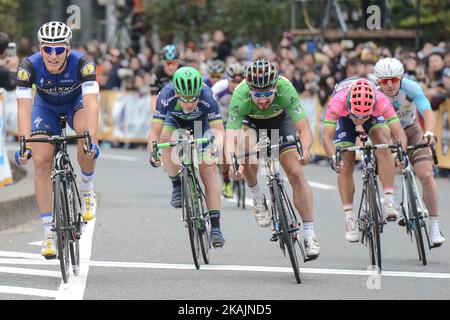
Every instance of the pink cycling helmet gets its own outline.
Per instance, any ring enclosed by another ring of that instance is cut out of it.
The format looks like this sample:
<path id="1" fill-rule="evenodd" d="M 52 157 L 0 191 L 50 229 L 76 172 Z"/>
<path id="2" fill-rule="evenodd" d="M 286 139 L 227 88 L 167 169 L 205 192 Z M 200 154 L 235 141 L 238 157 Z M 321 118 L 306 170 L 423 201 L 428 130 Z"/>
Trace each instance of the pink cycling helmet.
<path id="1" fill-rule="evenodd" d="M 350 113 L 357 117 L 367 117 L 371 115 L 375 105 L 376 99 L 376 95 L 375 88 L 371 84 L 369 80 L 365 79 L 359 79 L 350 87 L 347 97 L 347 101 L 346 106 Z"/>

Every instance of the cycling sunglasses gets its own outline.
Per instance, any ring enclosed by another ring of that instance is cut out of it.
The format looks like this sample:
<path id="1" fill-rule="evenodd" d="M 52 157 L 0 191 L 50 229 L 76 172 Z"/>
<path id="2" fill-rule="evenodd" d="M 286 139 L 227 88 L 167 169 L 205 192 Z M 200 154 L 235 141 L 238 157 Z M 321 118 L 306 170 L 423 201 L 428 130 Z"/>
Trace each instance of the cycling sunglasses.
<path id="1" fill-rule="evenodd" d="M 178 98 L 181 102 L 186 103 L 192 103 L 196 102 L 199 98 L 199 96 L 194 96 L 188 97 L 178 96 Z"/>
<path id="2" fill-rule="evenodd" d="M 178 65 L 178 61 L 176 60 L 166 60 L 164 63 L 169 66 L 171 66 Z"/>
<path id="3" fill-rule="evenodd" d="M 60 47 L 44 46 L 42 47 L 45 53 L 50 55 L 54 52 L 57 54 L 55 55 L 59 55 L 65 52 L 67 48 L 68 47 L 62 46 Z"/>
<path id="4" fill-rule="evenodd" d="M 276 90 L 271 90 L 269 91 L 258 92 L 256 91 L 251 91 L 251 95 L 257 99 L 268 98 L 272 97 L 274 95 L 275 91 Z"/>
<path id="5" fill-rule="evenodd" d="M 385 78 L 379 79 L 380 84 L 384 85 L 388 84 L 389 81 L 391 81 L 393 85 L 394 84 L 400 81 L 401 79 L 401 77 L 395 77 L 391 78 Z"/>
<path id="6" fill-rule="evenodd" d="M 350 117 L 351 117 L 357 120 L 365 120 L 369 119 L 371 115 L 363 116 L 356 115 L 350 112 L 349 113 Z"/>

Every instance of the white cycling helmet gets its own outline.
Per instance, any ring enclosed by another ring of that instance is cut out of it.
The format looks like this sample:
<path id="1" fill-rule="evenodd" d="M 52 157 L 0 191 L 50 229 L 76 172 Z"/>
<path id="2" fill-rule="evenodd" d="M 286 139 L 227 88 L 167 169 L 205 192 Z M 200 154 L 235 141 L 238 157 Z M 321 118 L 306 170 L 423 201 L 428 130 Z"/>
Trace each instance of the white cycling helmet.
<path id="1" fill-rule="evenodd" d="M 72 32 L 70 28 L 65 24 L 61 22 L 55 21 L 50 22 L 46 23 L 39 29 L 37 34 L 39 42 L 42 44 L 43 42 L 48 43 L 52 43 L 65 42 L 66 44 L 70 44 L 72 37 Z"/>
<path id="2" fill-rule="evenodd" d="M 387 78 L 402 77 L 404 73 L 404 69 L 403 65 L 398 59 L 394 58 L 383 58 L 376 63 L 374 67 L 373 74 L 374 74 L 376 78 L 380 79 L 381 78 Z"/>

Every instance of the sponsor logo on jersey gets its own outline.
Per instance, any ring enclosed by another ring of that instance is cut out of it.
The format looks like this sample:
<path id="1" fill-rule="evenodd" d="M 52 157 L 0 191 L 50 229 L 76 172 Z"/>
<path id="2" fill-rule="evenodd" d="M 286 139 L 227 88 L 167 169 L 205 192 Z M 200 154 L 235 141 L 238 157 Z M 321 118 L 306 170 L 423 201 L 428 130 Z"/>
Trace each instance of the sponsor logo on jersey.
<path id="1" fill-rule="evenodd" d="M 23 81 L 27 81 L 29 80 L 31 75 L 28 71 L 24 69 L 19 67 L 18 70 L 17 75 L 17 79 Z"/>
<path id="2" fill-rule="evenodd" d="M 95 67 L 93 62 L 88 62 L 81 70 L 81 72 L 83 76 L 87 76 L 91 75 L 95 73 Z"/>

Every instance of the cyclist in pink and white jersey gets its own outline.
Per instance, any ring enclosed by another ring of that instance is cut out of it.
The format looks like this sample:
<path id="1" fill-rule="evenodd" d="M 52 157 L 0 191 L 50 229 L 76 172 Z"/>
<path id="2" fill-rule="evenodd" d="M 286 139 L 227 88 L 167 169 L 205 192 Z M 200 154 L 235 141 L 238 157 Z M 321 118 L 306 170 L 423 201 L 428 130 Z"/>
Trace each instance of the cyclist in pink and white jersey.
<path id="1" fill-rule="evenodd" d="M 330 161 L 331 168 L 338 173 L 338 186 L 346 218 L 346 227 L 345 238 L 351 242 L 357 242 L 359 238 L 357 219 L 353 211 L 353 198 L 355 191 L 353 175 L 355 160 L 355 152 L 349 152 L 343 153 L 341 163 L 336 163 L 335 154 L 335 147 L 347 147 L 354 146 L 356 141 L 356 126 L 361 126 L 368 135 L 373 144 L 386 144 L 391 143 L 391 133 L 395 140 L 400 141 L 406 147 L 406 137 L 396 113 L 388 98 L 376 89 L 375 85 L 365 78 L 354 77 L 344 80 L 336 86 L 330 100 L 324 122 L 323 139 L 323 144 Z M 384 190 L 385 216 L 388 221 L 395 221 L 399 214 L 394 203 L 394 179 L 395 169 L 394 160 L 389 149 L 380 149 L 375 151 L 378 161 L 379 168 L 378 172 Z"/>

